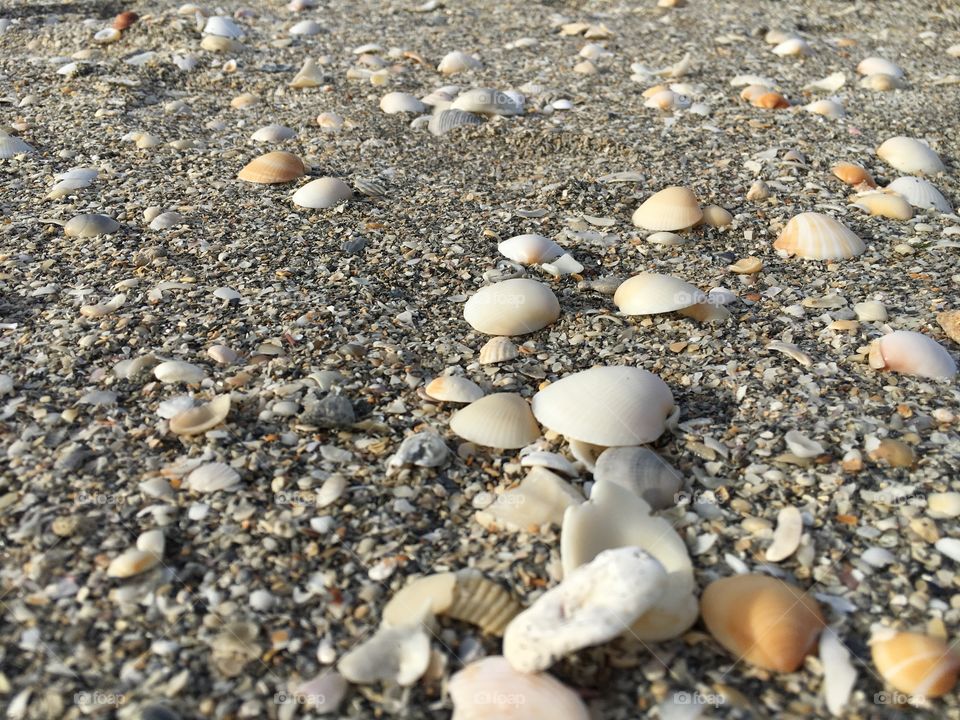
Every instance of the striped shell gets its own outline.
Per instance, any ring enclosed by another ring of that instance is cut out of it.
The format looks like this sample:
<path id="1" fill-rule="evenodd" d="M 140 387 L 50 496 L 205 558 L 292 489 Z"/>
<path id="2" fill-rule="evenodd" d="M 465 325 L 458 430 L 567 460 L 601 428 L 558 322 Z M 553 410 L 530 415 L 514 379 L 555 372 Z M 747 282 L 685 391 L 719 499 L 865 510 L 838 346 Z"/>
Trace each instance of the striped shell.
<path id="1" fill-rule="evenodd" d="M 942 213 L 952 213 L 953 210 L 946 199 L 934 185 L 925 179 L 908 176 L 897 178 L 886 187 L 886 190 L 901 194 L 909 204 L 919 208 L 926 209 L 932 208 Z"/>
<path id="2" fill-rule="evenodd" d="M 939 697 L 949 692 L 955 684 L 960 667 L 960 658 L 948 644 L 941 639 L 917 633 L 903 632 L 888 632 L 871 639 L 871 652 L 874 665 L 886 681 L 898 691 L 918 697 L 931 698 Z"/>
<path id="3" fill-rule="evenodd" d="M 496 393 L 479 399 L 460 410 L 450 418 L 450 429 L 461 438 L 482 446 L 507 449 L 519 449 L 531 443 L 540 436 L 540 429 L 526 400 L 516 393 Z"/>
<path id="4" fill-rule="evenodd" d="M 876 152 L 879 157 L 891 166 L 902 172 L 910 174 L 936 174 L 945 170 L 943 163 L 938 155 L 928 146 L 916 139 L 902 136 L 898 136 L 889 139 L 879 146 Z"/>
<path id="5" fill-rule="evenodd" d="M 696 197 L 690 189 L 684 187 L 672 186 L 659 191 L 649 198 L 634 211 L 632 218 L 633 225 L 652 231 L 675 231 L 691 227 L 702 219 L 703 214 Z"/>
<path id="6" fill-rule="evenodd" d="M 481 349 L 478 356 L 478 359 L 481 365 L 488 364 L 493 364 L 507 361 L 516 358 L 519 353 L 517 346 L 507 337 L 497 336 L 490 339 Z"/>
<path id="7" fill-rule="evenodd" d="M 859 255 L 865 251 L 866 247 L 862 240 L 844 225 L 830 216 L 809 212 L 805 212 L 795 216 L 788 222 L 773 245 L 776 249 L 784 251 L 787 255 L 816 260 L 848 259 Z"/>
<path id="8" fill-rule="evenodd" d="M 272 184 L 289 182 L 303 176 L 307 170 L 300 158 L 291 153 L 282 151 L 273 151 L 260 156 L 249 162 L 238 174 L 239 179 L 249 182 L 261 184 Z"/>
<path id="9" fill-rule="evenodd" d="M 476 125 L 481 125 L 485 121 L 480 117 L 472 113 L 453 109 L 443 109 L 433 114 L 430 119 L 428 124 L 428 128 L 431 134 L 438 136 L 442 135 L 458 127 Z"/>

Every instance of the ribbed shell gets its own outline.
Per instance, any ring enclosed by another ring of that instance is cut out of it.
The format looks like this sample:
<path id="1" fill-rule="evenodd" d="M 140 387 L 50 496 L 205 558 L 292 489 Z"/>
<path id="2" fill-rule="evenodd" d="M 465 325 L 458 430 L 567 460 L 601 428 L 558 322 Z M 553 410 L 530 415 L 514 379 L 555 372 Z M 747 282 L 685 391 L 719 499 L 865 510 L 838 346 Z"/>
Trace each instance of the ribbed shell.
<path id="1" fill-rule="evenodd" d="M 476 330 L 487 335 L 506 336 L 522 335 L 538 331 L 555 321 L 560 315 L 559 302 L 551 289 L 543 283 L 528 278 L 514 278 L 489 285 L 478 290 L 464 305 L 464 319 Z"/>
<path id="2" fill-rule="evenodd" d="M 531 443 L 540 436 L 540 430 L 528 403 L 520 395 L 512 393 L 496 393 L 477 400 L 456 413 L 450 418 L 450 427 L 453 432 L 466 440 L 488 447 L 508 449 L 519 449 Z"/>
<path id="3" fill-rule="evenodd" d="M 231 404 L 230 394 L 225 394 L 216 397 L 210 402 L 177 415 L 168 422 L 171 432 L 180 435 L 193 435 L 202 433 L 220 424 L 228 416 Z"/>
<path id="4" fill-rule="evenodd" d="M 933 208 L 942 213 L 952 213 L 953 210 L 946 199 L 934 185 L 925 179 L 907 176 L 898 178 L 889 184 L 886 189 L 902 195 L 909 204 L 919 208 L 926 209 Z"/>
<path id="5" fill-rule="evenodd" d="M 794 216 L 787 224 L 773 245 L 777 249 L 785 251 L 788 255 L 817 260 L 844 259 L 852 258 L 864 252 L 866 247 L 860 238 L 840 222 L 829 216 L 817 213 L 807 212 Z"/>
<path id="6" fill-rule="evenodd" d="M 507 625 L 523 608 L 513 595 L 499 584 L 472 570 L 462 570 L 457 572 L 452 604 L 444 613 L 450 617 L 479 626 L 486 633 L 498 636 L 502 635 Z"/>
<path id="7" fill-rule="evenodd" d="M 902 172 L 910 174 L 925 174 L 932 175 L 944 171 L 945 167 L 936 152 L 918 140 L 907 137 L 899 136 L 886 140 L 877 150 L 877 155 L 889 165 Z"/>
<path id="8" fill-rule="evenodd" d="M 512 261 L 526 265 L 549 262 L 561 256 L 564 251 L 562 247 L 549 238 L 536 234 L 525 234 L 512 237 L 499 243 L 498 248 L 499 252 Z"/>
<path id="9" fill-rule="evenodd" d="M 872 640 L 871 645 L 872 660 L 883 678 L 898 691 L 915 696 L 933 698 L 942 696 L 953 688 L 960 670 L 960 659 L 950 646 L 941 639 L 916 633 L 898 632 L 886 638 Z"/>
<path id="10" fill-rule="evenodd" d="M 498 336 L 490 339 L 481 349 L 478 356 L 479 364 L 492 364 L 507 361 L 516 358 L 519 353 L 517 346 L 507 337 Z"/>
<path id="11" fill-rule="evenodd" d="M 620 311 L 628 315 L 648 315 L 676 311 L 697 304 L 706 302 L 707 298 L 705 294 L 693 285 L 672 276 L 653 273 L 641 273 L 623 282 L 614 294 L 614 302 Z"/>
<path id="12" fill-rule="evenodd" d="M 653 231 L 674 231 L 691 227 L 701 220 L 702 212 L 695 196 L 687 187 L 666 187 L 649 198 L 633 213 L 632 220 L 634 225 Z"/>
<path id="13" fill-rule="evenodd" d="M 238 174 L 239 179 L 249 182 L 261 184 L 271 184 L 289 182 L 303 176 L 307 170 L 300 158 L 291 153 L 282 151 L 273 151 L 260 156 L 249 162 Z"/>
<path id="14" fill-rule="evenodd" d="M 484 123 L 484 119 L 472 113 L 459 110 L 450 109 L 446 109 L 434 113 L 431 117 L 428 124 L 428 128 L 431 133 L 436 136 L 440 136 L 458 127 L 480 125 Z"/>

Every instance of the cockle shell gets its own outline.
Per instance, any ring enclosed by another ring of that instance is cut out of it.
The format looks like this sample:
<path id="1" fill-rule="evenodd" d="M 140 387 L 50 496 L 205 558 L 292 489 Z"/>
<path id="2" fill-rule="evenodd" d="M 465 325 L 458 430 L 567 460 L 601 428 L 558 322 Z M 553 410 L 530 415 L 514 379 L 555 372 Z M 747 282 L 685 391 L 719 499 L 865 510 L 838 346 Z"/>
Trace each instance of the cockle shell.
<path id="1" fill-rule="evenodd" d="M 73 217 L 63 226 L 64 234 L 69 237 L 88 238 L 115 232 L 120 228 L 120 224 L 113 218 L 102 214 L 81 214 Z"/>
<path id="2" fill-rule="evenodd" d="M 877 148 L 877 155 L 888 164 L 902 172 L 910 174 L 922 174 L 933 175 L 944 171 L 945 167 L 939 156 L 933 150 L 923 143 L 913 138 L 901 136 L 897 136 L 887 140 Z"/>
<path id="3" fill-rule="evenodd" d="M 261 184 L 272 184 L 289 182 L 303 176 L 307 170 L 300 158 L 291 153 L 282 151 L 273 151 L 260 156 L 250 161 L 238 174 L 239 179 L 249 182 Z"/>
<path id="4" fill-rule="evenodd" d="M 884 629 L 876 632 L 870 642 L 872 658 L 875 666 L 886 682 L 899 691 L 920 698 L 935 698 L 947 694 L 955 685 L 960 668 L 960 658 L 951 645 L 939 638 L 917 633 L 895 631 Z"/>
<path id="5" fill-rule="evenodd" d="M 576 489 L 557 475 L 542 467 L 534 467 L 516 488 L 497 495 L 493 503 L 475 514 L 475 520 L 487 530 L 495 531 L 503 529 L 515 532 L 537 532 L 552 524 L 561 525 L 566 508 L 581 503 L 585 500 Z"/>
<path id="6" fill-rule="evenodd" d="M 538 392 L 532 400 L 533 413 L 539 422 L 548 428 L 569 438 L 604 447 L 641 445 L 653 441 L 663 433 L 666 419 L 675 408 L 671 391 L 659 377 L 641 368 L 626 366 L 601 366 L 578 372 L 552 383 Z"/>
<path id="7" fill-rule="evenodd" d="M 804 658 L 814 646 L 818 636 L 825 626 L 823 615 L 817 603 L 810 595 L 787 583 L 765 575 L 744 574 L 717 580 L 706 587 L 701 598 L 701 612 L 705 625 L 713 637 L 738 660 L 744 660 L 758 667 L 784 673 L 795 672 L 801 665 Z"/>
<path id="8" fill-rule="evenodd" d="M 853 163 L 845 162 L 840 162 L 833 166 L 832 173 L 843 182 L 849 185 L 854 186 L 865 184 L 871 188 L 875 188 L 876 184 L 869 172 L 860 166 Z"/>
<path id="9" fill-rule="evenodd" d="M 542 283 L 526 278 L 514 278 L 483 287 L 474 294 L 464 305 L 464 319 L 477 331 L 490 335 L 514 336 L 535 332 L 555 321 L 560 315 L 559 302 L 551 289 Z"/>
<path id="10" fill-rule="evenodd" d="M 418 624 L 404 627 L 381 627 L 373 636 L 344 655 L 337 665 L 337 671 L 353 684 L 371 684 L 382 682 L 399 685 L 403 687 L 415 684 L 426 671 L 431 659 L 430 640 L 425 629 Z"/>
<path id="11" fill-rule="evenodd" d="M 489 656 L 469 664 L 450 679 L 448 689 L 454 708 L 451 720 L 590 720 L 590 716 L 584 703 L 576 693 L 546 673 L 523 673 L 515 671 L 503 656 Z"/>
<path id="12" fill-rule="evenodd" d="M 192 471 L 186 478 L 187 485 L 191 491 L 201 493 L 215 492 L 232 488 L 240 481 L 240 474 L 232 467 L 224 463 L 214 462 L 201 465 Z"/>
<path id="13" fill-rule="evenodd" d="M 170 431 L 179 435 L 193 435 L 203 433 L 220 424 L 228 416 L 231 404 L 230 394 L 224 394 L 216 397 L 208 403 L 185 411 L 172 418 L 169 422 Z"/>
<path id="14" fill-rule="evenodd" d="M 795 216 L 788 222 L 772 246 L 783 251 L 789 256 L 820 260 L 852 258 L 864 252 L 866 247 L 861 239 L 840 222 L 829 216 L 817 213 L 807 212 Z"/>
<path id="15" fill-rule="evenodd" d="M 842 105 L 835 101 L 827 99 L 815 101 L 803 106 L 806 111 L 812 113 L 828 117 L 832 119 L 838 119 L 844 117 L 846 113 Z"/>
<path id="16" fill-rule="evenodd" d="M 703 214 L 695 196 L 689 188 L 673 186 L 665 188 L 649 198 L 634 211 L 632 218 L 633 225 L 652 231 L 675 231 L 691 227 L 701 220 Z"/>
<path id="17" fill-rule="evenodd" d="M 193 384 L 201 382 L 206 378 L 206 374 L 203 368 L 184 361 L 178 361 L 174 360 L 161 363 L 154 368 L 154 374 L 157 380 L 163 383 L 180 383 Z"/>
<path id="18" fill-rule="evenodd" d="M 900 220 L 910 220 L 913 216 L 913 210 L 909 202 L 902 196 L 894 192 L 866 192 L 852 197 L 851 201 L 855 206 L 863 208 L 872 215 L 885 217 Z"/>
<path id="19" fill-rule="evenodd" d="M 593 472 L 594 479 L 598 482 L 610 482 L 625 488 L 642 498 L 655 510 L 671 507 L 677 504 L 677 494 L 683 484 L 683 478 L 679 472 L 653 451 L 644 447 L 612 447 L 605 450 L 597 459 Z"/>
<path id="20" fill-rule="evenodd" d="M 243 30 L 230 17 L 224 16 L 212 16 L 207 19 L 203 29 L 204 34 L 235 39 L 243 36 Z"/>
<path id="21" fill-rule="evenodd" d="M 935 186 L 926 179 L 908 176 L 898 178 L 889 184 L 886 189 L 903 196 L 910 205 L 924 209 L 935 208 L 938 212 L 950 214 L 954 211 L 946 199 Z"/>
<path id="22" fill-rule="evenodd" d="M 473 57 L 460 51 L 453 51 L 443 57 L 437 67 L 437 71 L 445 75 L 450 75 L 472 69 L 481 67 L 480 61 Z"/>
<path id="23" fill-rule="evenodd" d="M 379 104 L 382 111 L 388 114 L 409 113 L 422 113 L 428 108 L 423 102 L 409 93 L 397 92 L 391 92 L 382 97 Z"/>
<path id="24" fill-rule="evenodd" d="M 798 37 L 789 37 L 778 44 L 773 48 L 772 52 L 780 56 L 804 56 L 812 53 L 812 49 L 806 41 Z"/>
<path id="25" fill-rule="evenodd" d="M 296 137 L 296 131 L 286 126 L 276 124 L 272 124 L 260 128 L 251 136 L 251 140 L 258 142 L 279 142 Z"/>
<path id="26" fill-rule="evenodd" d="M 509 93 L 490 88 L 474 88 L 461 93 L 453 102 L 450 109 L 484 115 L 492 115 L 511 116 L 520 114 L 523 110 L 523 103 L 517 101 L 517 97 Z"/>
<path id="27" fill-rule="evenodd" d="M 353 197 L 353 190 L 340 179 L 331 177 L 322 177 L 311 181 L 297 190 L 292 197 L 292 203 L 305 208 L 322 209 L 333 207 Z"/>
<path id="28" fill-rule="evenodd" d="M 549 262 L 561 256 L 564 252 L 563 248 L 551 239 L 535 234 L 525 234 L 516 236 L 503 241 L 498 244 L 498 251 L 512 261 L 526 265 Z"/>
<path id="29" fill-rule="evenodd" d="M 501 636 L 508 623 L 523 609 L 511 593 L 476 570 L 465 569 L 457 572 L 449 572 L 431 575 L 415 579 L 393 596 L 383 609 L 383 623 L 385 627 L 434 626 L 435 616 L 443 615 L 478 626 L 486 633 Z"/>
<path id="30" fill-rule="evenodd" d="M 856 69 L 859 74 L 867 76 L 877 74 L 884 74 L 899 78 L 904 76 L 903 70 L 891 61 L 877 57 L 867 57 L 858 64 Z"/>
<path id="31" fill-rule="evenodd" d="M 453 432 L 466 440 L 483 446 L 507 449 L 518 449 L 527 445 L 540 436 L 540 429 L 526 400 L 518 394 L 510 393 L 496 393 L 477 400 L 455 413 L 450 419 L 450 427 Z"/>
<path id="32" fill-rule="evenodd" d="M 481 349 L 478 355 L 478 359 L 481 365 L 503 362 L 516 358 L 520 352 L 517 347 L 508 337 L 498 336 L 490 339 Z"/>
<path id="33" fill-rule="evenodd" d="M 948 351 L 933 339 L 919 332 L 907 331 L 895 331 L 873 341 L 870 346 L 869 357 L 870 367 L 939 380 L 952 380 L 957 374 L 957 364 Z"/>
<path id="34" fill-rule="evenodd" d="M 443 375 L 434 379 L 425 386 L 425 392 L 429 397 L 442 402 L 471 403 L 483 397 L 485 393 L 477 384 L 465 377 L 456 375 Z"/>
<path id="35" fill-rule="evenodd" d="M 725 227 L 731 224 L 733 220 L 733 215 L 724 208 L 717 205 L 710 204 L 702 207 L 702 224 L 712 227 Z"/>
<path id="36" fill-rule="evenodd" d="M 482 125 L 485 121 L 479 116 L 468 112 L 452 109 L 438 109 L 431 116 L 427 126 L 430 133 L 436 136 L 440 136 L 458 127 Z"/>

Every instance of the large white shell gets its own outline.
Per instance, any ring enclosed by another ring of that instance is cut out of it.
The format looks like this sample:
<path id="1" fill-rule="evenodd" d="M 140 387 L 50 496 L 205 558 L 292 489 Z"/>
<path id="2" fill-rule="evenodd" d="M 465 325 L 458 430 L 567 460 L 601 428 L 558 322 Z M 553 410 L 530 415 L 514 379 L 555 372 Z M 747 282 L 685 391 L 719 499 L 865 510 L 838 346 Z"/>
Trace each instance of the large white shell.
<path id="1" fill-rule="evenodd" d="M 886 189 L 897 193 L 902 196 L 913 206 L 924 209 L 935 208 L 938 212 L 950 214 L 954 211 L 946 199 L 935 186 L 926 179 L 906 176 L 897 179 L 890 183 Z"/>
<path id="2" fill-rule="evenodd" d="M 901 78 L 904 74 L 902 69 L 894 63 L 888 60 L 878 57 L 868 57 L 861 61 L 857 66 L 857 72 L 862 75 L 868 76 L 878 74 L 888 75 L 892 77 Z"/>
<path id="3" fill-rule="evenodd" d="M 232 18 L 225 16 L 212 16 L 207 19 L 203 29 L 204 34 L 234 39 L 244 36 L 242 28 L 235 23 Z"/>
<path id="4" fill-rule="evenodd" d="M 917 139 L 901 136 L 897 136 L 887 140 L 877 148 L 877 155 L 887 163 L 899 171 L 910 174 L 924 174 L 933 175 L 945 170 L 943 163 L 937 153 Z"/>
<path id="5" fill-rule="evenodd" d="M 411 94 L 402 92 L 390 92 L 382 97 L 379 104 L 382 111 L 388 114 L 407 113 L 422 113 L 428 108 L 423 102 Z"/>
<path id="6" fill-rule="evenodd" d="M 518 394 L 510 393 L 496 393 L 482 398 L 461 409 L 450 418 L 450 427 L 453 432 L 466 440 L 483 446 L 507 449 L 520 449 L 540 437 L 540 429 L 526 400 Z"/>
<path id="7" fill-rule="evenodd" d="M 225 463 L 215 462 L 201 465 L 191 472 L 186 479 L 189 489 L 195 492 L 202 493 L 214 492 L 231 488 L 240 481 L 240 475 L 235 469 Z"/>
<path id="8" fill-rule="evenodd" d="M 659 377 L 643 369 L 629 366 L 602 366 L 575 373 L 549 385 L 534 396 L 532 403 L 534 415 L 542 425 L 569 438 L 603 447 L 640 445 L 653 441 L 664 432 L 666 418 L 673 412 L 674 402 L 671 391 Z"/>
<path id="9" fill-rule="evenodd" d="M 157 380 L 163 383 L 181 383 L 192 384 L 202 382 L 206 377 L 205 371 L 200 367 L 184 361 L 168 361 L 158 364 L 154 369 L 154 374 Z"/>
<path id="10" fill-rule="evenodd" d="M 554 322 L 560 315 L 559 302 L 551 289 L 542 283 L 526 278 L 513 278 L 481 288 L 464 305 L 464 319 L 477 331 L 491 335 L 514 336 L 535 332 Z"/>
<path id="11" fill-rule="evenodd" d="M 481 67 L 480 61 L 469 55 L 460 51 L 453 51 L 443 57 L 437 67 L 438 72 L 445 75 L 452 75 L 467 70 Z"/>
<path id="12" fill-rule="evenodd" d="M 614 302 L 620 311 L 627 315 L 648 315 L 675 311 L 706 302 L 707 295 L 691 284 L 672 276 L 653 273 L 641 273 L 623 282 L 614 294 Z"/>
<path id="13" fill-rule="evenodd" d="M 909 331 L 895 331 L 875 340 L 871 343 L 869 359 L 870 367 L 939 380 L 951 380 L 957 375 L 957 365 L 948 351 L 933 339 L 921 333 Z"/>
<path id="14" fill-rule="evenodd" d="M 499 252 L 512 261 L 526 265 L 549 262 L 561 256 L 564 252 L 563 248 L 551 239 L 537 234 L 525 234 L 512 237 L 499 243 L 498 248 Z"/>
<path id="15" fill-rule="evenodd" d="M 777 249 L 802 258 L 821 260 L 834 259 L 846 259 L 854 257 L 865 251 L 866 246 L 859 237 L 840 222 L 829 216 L 818 213 L 806 212 L 794 216 L 787 224 L 773 245 Z"/>
<path id="16" fill-rule="evenodd" d="M 509 116 L 521 114 L 523 108 L 522 103 L 518 103 L 514 95 L 491 88 L 474 88 L 461 93 L 451 105 L 451 109 L 480 114 Z"/>
<path id="17" fill-rule="evenodd" d="M 333 207 L 344 201 L 351 199 L 353 195 L 353 190 L 340 179 L 331 177 L 322 177 L 311 181 L 297 190 L 292 197 L 293 203 L 304 208 L 323 209 Z"/>

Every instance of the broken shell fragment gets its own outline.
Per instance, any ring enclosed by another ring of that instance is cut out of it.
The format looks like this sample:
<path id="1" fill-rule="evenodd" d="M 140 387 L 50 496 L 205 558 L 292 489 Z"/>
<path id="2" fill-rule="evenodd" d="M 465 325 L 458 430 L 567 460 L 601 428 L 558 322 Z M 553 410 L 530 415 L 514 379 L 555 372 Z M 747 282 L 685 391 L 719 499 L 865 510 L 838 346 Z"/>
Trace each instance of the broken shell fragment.
<path id="1" fill-rule="evenodd" d="M 64 234 L 69 237 L 89 238 L 101 235 L 114 233 L 120 228 L 120 224 L 113 218 L 103 214 L 81 214 L 73 217 L 63 226 Z"/>
<path id="2" fill-rule="evenodd" d="M 746 258 L 743 258 L 728 266 L 727 269 L 736 274 L 756 274 L 764 267 L 761 259 L 751 256 Z"/>
<path id="3" fill-rule="evenodd" d="M 290 82 L 289 86 L 295 89 L 304 89 L 322 86 L 326 80 L 322 68 L 311 58 L 307 58 L 301 68 Z"/>
<path id="4" fill-rule="evenodd" d="M 848 259 L 859 255 L 865 251 L 866 247 L 862 240 L 844 225 L 830 216 L 817 213 L 806 212 L 795 216 L 788 222 L 773 245 L 776 249 L 784 251 L 788 256 L 795 256 L 808 259 L 823 260 Z"/>
<path id="5" fill-rule="evenodd" d="M 803 525 L 802 515 L 798 509 L 792 506 L 786 506 L 778 513 L 776 529 L 774 531 L 772 544 L 766 549 L 765 558 L 768 562 L 779 562 L 791 556 L 798 548 L 802 539 Z"/>
<path id="6" fill-rule="evenodd" d="M 389 476 L 401 468 L 410 465 L 430 468 L 441 467 L 446 464 L 450 456 L 450 452 L 442 438 L 437 434 L 431 431 L 426 431 L 413 434 L 405 438 L 397 450 L 387 461 L 387 472 Z"/>
<path id="7" fill-rule="evenodd" d="M 283 151 L 272 151 L 250 161 L 238 174 L 238 179 L 259 184 L 272 184 L 289 182 L 303 176 L 306 172 L 306 168 L 300 158 L 291 153 Z"/>
<path id="8" fill-rule="evenodd" d="M 540 430 L 528 403 L 520 395 L 513 393 L 496 393 L 477 400 L 455 413 L 450 419 L 450 429 L 456 434 L 464 439 L 482 446 L 507 449 L 519 449 L 529 444 L 540 436 Z"/>
<path id="9" fill-rule="evenodd" d="M 477 331 L 490 335 L 514 336 L 535 332 L 554 322 L 560 315 L 559 302 L 551 289 L 542 283 L 526 278 L 514 278 L 489 285 L 478 290 L 464 305 L 464 319 Z"/>
<path id="10" fill-rule="evenodd" d="M 907 331 L 895 331 L 873 341 L 870 346 L 869 363 L 872 368 L 885 370 L 939 380 L 952 380 L 957 374 L 957 364 L 948 351 L 933 339 L 919 332 Z"/>
<path id="11" fill-rule="evenodd" d="M 939 156 L 927 145 L 913 138 L 901 136 L 897 136 L 887 140 L 877 148 L 877 155 L 889 165 L 902 172 L 910 174 L 922 174 L 933 175 L 944 171 L 945 167 Z"/>
<path id="12" fill-rule="evenodd" d="M 224 394 L 216 397 L 208 403 L 199 406 L 182 412 L 170 419 L 169 424 L 171 432 L 180 435 L 194 435 L 203 433 L 215 427 L 225 420 L 229 413 L 231 402 L 230 394 Z"/>
<path id="13" fill-rule="evenodd" d="M 625 488 L 642 498 L 655 510 L 660 510 L 677 504 L 677 494 L 683 484 L 683 478 L 680 473 L 656 453 L 646 447 L 611 447 L 602 452 L 596 462 L 593 471 L 594 479 L 598 482 L 610 482 Z"/>
<path id="14" fill-rule="evenodd" d="M 562 522 L 564 513 L 568 506 L 581 504 L 585 500 L 576 489 L 557 475 L 542 467 L 533 467 L 517 488 L 497 495 L 493 503 L 477 513 L 474 517 L 480 525 L 491 532 L 503 529 L 513 532 L 537 532 L 553 524 L 559 526 Z"/>
<path id="15" fill-rule="evenodd" d="M 947 694 L 955 685 L 960 667 L 960 656 L 942 639 L 918 633 L 900 632 L 884 629 L 875 633 L 870 642 L 872 659 L 883 679 L 898 691 L 920 698 L 935 698 Z"/>
<path id="16" fill-rule="evenodd" d="M 420 624 L 410 626 L 382 627 L 368 640 L 344 655 L 337 665 L 337 670 L 350 682 L 356 684 L 372 684 L 378 682 L 393 683 L 404 687 L 413 685 L 426 672 L 431 656 L 429 636 Z"/>
<path id="17" fill-rule="evenodd" d="M 297 190 L 292 197 L 292 202 L 301 207 L 316 209 L 325 209 L 333 207 L 345 201 L 352 199 L 353 195 L 353 190 L 340 179 L 331 177 L 322 177 L 311 181 Z"/>
<path id="18" fill-rule="evenodd" d="M 702 211 L 693 192 L 684 187 L 673 186 L 665 188 L 649 198 L 633 212 L 632 221 L 634 225 L 652 231 L 676 231 L 691 227 L 700 221 L 703 216 Z"/>
<path id="19" fill-rule="evenodd" d="M 471 403 L 483 397 L 485 392 L 475 383 L 467 378 L 457 375 L 444 375 L 434 379 L 425 386 L 424 391 L 431 398 L 442 402 Z"/>

